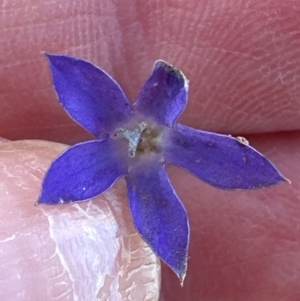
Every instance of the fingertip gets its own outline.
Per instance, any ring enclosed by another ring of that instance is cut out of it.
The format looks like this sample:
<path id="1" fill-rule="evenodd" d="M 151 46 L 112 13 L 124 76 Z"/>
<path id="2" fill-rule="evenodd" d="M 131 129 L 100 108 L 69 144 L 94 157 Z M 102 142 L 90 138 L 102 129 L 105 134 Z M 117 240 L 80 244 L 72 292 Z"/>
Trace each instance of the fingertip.
<path id="1" fill-rule="evenodd" d="M 1 250 L 0 255 L 0 285 L 1 295 L 6 300 L 17 300 L 25 291 L 26 299 L 50 301 L 63 294 L 63 298 L 72 301 L 78 297 L 83 300 L 93 300 L 102 296 L 113 297 L 117 294 L 126 299 L 128 295 L 141 296 L 141 300 L 151 296 L 149 300 L 158 300 L 159 291 L 160 267 L 158 259 L 135 231 L 130 220 L 130 214 L 125 202 L 119 203 L 117 199 L 124 199 L 125 195 L 117 195 L 111 191 L 89 202 L 49 206 L 37 206 L 44 203 L 44 199 L 41 195 L 36 199 L 41 186 L 41 180 L 49 164 L 65 147 L 55 143 L 40 141 L 16 141 L 3 144 L 0 151 L 0 160 L 4 167 L 0 169 L 0 200 L 0 219 L 4 227 L 0 235 Z"/>

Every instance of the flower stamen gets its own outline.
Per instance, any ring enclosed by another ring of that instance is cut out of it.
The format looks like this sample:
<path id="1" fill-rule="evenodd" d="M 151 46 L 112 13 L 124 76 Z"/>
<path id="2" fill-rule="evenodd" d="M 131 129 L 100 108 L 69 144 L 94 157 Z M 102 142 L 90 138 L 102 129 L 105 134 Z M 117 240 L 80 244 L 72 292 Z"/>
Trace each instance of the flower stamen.
<path id="1" fill-rule="evenodd" d="M 140 143 L 141 139 L 142 132 L 147 128 L 147 124 L 145 122 L 141 122 L 136 129 L 133 130 L 121 128 L 118 128 L 115 133 L 116 136 L 120 136 L 123 137 L 128 140 L 129 143 L 128 148 L 128 155 L 133 158 L 135 156 L 138 145 Z"/>

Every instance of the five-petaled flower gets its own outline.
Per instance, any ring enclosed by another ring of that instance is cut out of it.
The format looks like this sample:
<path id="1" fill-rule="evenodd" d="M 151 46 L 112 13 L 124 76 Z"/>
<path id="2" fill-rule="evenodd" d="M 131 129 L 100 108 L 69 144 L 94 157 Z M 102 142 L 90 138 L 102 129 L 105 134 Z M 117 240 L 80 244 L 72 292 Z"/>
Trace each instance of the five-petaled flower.
<path id="1" fill-rule="evenodd" d="M 250 146 L 242 139 L 193 129 L 175 122 L 187 103 L 188 82 L 182 72 L 166 62 L 161 60 L 156 61 L 152 72 L 139 93 L 135 102 L 131 105 L 118 83 L 105 72 L 91 63 L 84 60 L 68 56 L 46 54 L 51 68 L 54 86 L 60 103 L 72 118 L 97 138 L 94 140 L 77 144 L 67 149 L 52 163 L 44 178 L 38 203 L 55 204 L 88 200 L 106 191 L 116 180 L 125 175 L 127 183 L 129 204 L 134 225 L 141 236 L 164 262 L 169 265 L 183 283 L 187 267 L 187 253 L 189 241 L 189 226 L 186 212 L 181 202 L 173 189 L 166 172 L 165 164 L 169 163 L 181 167 L 207 183 L 221 189 L 254 189 L 268 187 L 286 180 L 266 158 Z"/>

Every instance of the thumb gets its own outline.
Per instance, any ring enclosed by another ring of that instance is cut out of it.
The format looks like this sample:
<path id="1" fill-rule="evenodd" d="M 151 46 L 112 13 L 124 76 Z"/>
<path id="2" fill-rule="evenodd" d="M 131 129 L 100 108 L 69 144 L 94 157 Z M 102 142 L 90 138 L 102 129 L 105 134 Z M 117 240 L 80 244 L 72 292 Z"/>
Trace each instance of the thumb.
<path id="1" fill-rule="evenodd" d="M 42 141 L 18 141 L 0 143 L 0 218 L 1 222 L 0 243 L 0 300 L 45 300 L 157 300 L 159 292 L 160 268 L 159 261 L 146 244 L 139 236 L 132 226 L 122 183 L 118 184 L 120 189 L 111 189 L 99 197 L 87 202 L 54 206 L 34 206 L 41 184 L 41 180 L 50 161 L 66 147 L 64 145 Z"/>

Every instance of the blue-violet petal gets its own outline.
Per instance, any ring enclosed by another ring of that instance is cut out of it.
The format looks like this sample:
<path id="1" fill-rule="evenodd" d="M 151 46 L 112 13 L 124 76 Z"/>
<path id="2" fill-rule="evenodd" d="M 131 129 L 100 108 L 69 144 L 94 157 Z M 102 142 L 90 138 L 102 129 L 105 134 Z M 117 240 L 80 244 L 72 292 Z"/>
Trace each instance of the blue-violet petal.
<path id="1" fill-rule="evenodd" d="M 187 252 L 189 240 L 189 227 L 186 212 L 181 202 L 177 196 L 169 180 L 164 167 L 161 163 L 155 163 L 147 166 L 141 166 L 130 171 L 126 178 L 128 190 L 128 195 L 130 208 L 134 224 L 139 233 L 152 249 L 165 263 L 171 267 L 181 280 L 182 283 L 186 274 L 187 262 Z"/>
<path id="2" fill-rule="evenodd" d="M 109 138 L 101 140 L 94 140 L 74 145 L 61 154 L 51 165 L 45 176 L 42 186 L 42 191 L 37 203 L 56 204 L 69 202 L 86 200 L 96 196 L 108 189 L 118 178 L 127 173 L 127 162 L 123 161 L 115 142 Z"/>
<path id="3" fill-rule="evenodd" d="M 124 123 L 128 121 L 134 112 L 132 107 L 118 83 L 105 72 L 91 63 L 84 60 L 68 56 L 60 55 L 54 55 L 46 54 L 51 68 L 54 87 L 60 102 L 69 115 L 77 122 L 87 130 L 97 137 L 102 137 L 108 132 L 113 131 L 120 123 Z"/>
<path id="4" fill-rule="evenodd" d="M 157 123 L 171 127 L 181 113 L 184 109 L 187 103 L 188 81 L 180 70 L 176 69 L 168 63 L 161 60 L 155 62 L 152 74 L 145 83 L 138 95 L 134 107 L 136 110 L 146 117 L 154 119 Z"/>
<path id="5" fill-rule="evenodd" d="M 240 139 L 237 139 L 230 136 L 223 135 L 197 130 L 179 124 L 170 132 L 170 140 L 164 151 L 166 162 L 176 165 L 190 172 L 202 180 L 211 185 L 223 189 L 254 189 L 268 187 L 286 180 L 279 172 L 269 160 L 253 148 L 249 146 Z"/>

